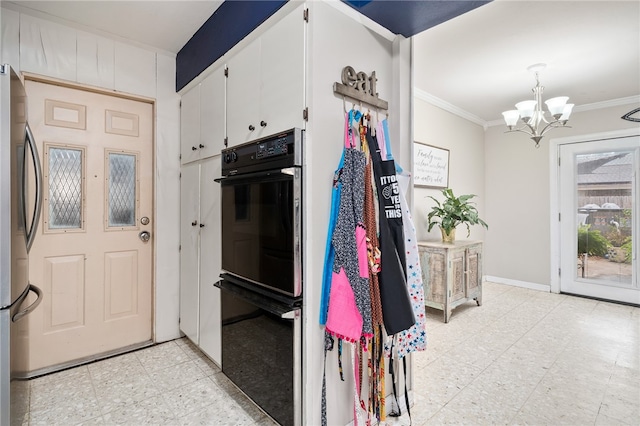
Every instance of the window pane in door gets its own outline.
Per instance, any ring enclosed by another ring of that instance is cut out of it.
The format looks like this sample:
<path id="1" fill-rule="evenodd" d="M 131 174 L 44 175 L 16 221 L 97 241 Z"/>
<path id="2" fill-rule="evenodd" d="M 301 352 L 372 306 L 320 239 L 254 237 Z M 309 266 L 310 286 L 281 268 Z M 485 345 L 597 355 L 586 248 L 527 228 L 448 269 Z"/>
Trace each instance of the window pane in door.
<path id="1" fill-rule="evenodd" d="M 633 183 L 634 157 L 632 152 L 616 151 L 576 155 L 577 174 L 578 228 L 577 244 L 578 250 L 578 261 L 577 278 L 597 280 L 616 285 L 629 285 L 632 281 L 632 246 L 633 234 L 632 219 L 634 214 Z"/>
<path id="2" fill-rule="evenodd" d="M 49 157 L 48 172 L 49 200 L 48 223 L 49 229 L 77 229 L 82 227 L 82 150 L 56 147 L 50 147 L 48 151 Z"/>
<path id="3" fill-rule="evenodd" d="M 115 227 L 134 226 L 136 215 L 135 209 L 136 205 L 136 156 L 131 154 L 109 153 L 108 210 L 108 227 Z"/>

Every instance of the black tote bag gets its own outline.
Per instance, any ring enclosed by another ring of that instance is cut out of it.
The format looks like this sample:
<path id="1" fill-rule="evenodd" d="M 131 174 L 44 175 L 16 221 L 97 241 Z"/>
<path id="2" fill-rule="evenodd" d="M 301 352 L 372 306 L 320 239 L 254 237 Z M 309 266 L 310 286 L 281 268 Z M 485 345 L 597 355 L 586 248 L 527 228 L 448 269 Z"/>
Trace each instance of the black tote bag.
<path id="1" fill-rule="evenodd" d="M 366 137 L 373 163 L 374 179 L 378 197 L 380 234 L 381 268 L 379 275 L 380 294 L 384 326 L 388 335 L 392 335 L 409 328 L 415 324 L 415 318 L 406 283 L 406 260 L 403 230 L 402 213 L 399 197 L 400 188 L 396 180 L 395 162 L 391 160 L 382 161 L 376 138 L 368 130 Z"/>

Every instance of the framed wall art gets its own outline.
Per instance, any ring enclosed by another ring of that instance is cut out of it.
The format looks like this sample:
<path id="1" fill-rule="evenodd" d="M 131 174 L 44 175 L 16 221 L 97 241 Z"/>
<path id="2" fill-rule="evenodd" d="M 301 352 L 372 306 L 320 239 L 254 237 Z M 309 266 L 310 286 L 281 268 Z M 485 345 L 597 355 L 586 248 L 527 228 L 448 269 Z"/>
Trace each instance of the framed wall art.
<path id="1" fill-rule="evenodd" d="M 416 141 L 413 145 L 413 165 L 414 185 L 422 187 L 443 188 L 448 187 L 449 167 L 449 150 L 429 145 Z"/>

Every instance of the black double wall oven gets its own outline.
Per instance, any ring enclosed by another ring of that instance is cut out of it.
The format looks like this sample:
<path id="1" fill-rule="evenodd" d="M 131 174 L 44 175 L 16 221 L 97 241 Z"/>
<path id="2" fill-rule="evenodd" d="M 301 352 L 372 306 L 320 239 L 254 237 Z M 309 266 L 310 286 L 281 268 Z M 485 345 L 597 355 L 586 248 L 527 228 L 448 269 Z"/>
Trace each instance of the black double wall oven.
<path id="1" fill-rule="evenodd" d="M 222 151 L 221 203 L 222 207 L 222 267 L 221 280 L 216 284 L 221 290 L 222 340 L 222 368 L 225 375 L 268 414 L 282 425 L 301 425 L 301 386 L 302 244 L 302 151 L 304 131 L 297 128 Z"/>

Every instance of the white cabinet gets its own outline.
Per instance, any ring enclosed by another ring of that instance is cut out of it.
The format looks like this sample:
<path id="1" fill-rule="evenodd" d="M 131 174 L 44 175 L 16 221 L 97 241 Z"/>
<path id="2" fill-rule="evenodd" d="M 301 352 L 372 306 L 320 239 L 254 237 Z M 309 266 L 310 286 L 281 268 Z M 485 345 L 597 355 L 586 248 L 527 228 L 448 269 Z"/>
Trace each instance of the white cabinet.
<path id="1" fill-rule="evenodd" d="M 220 185 L 213 180 L 220 175 L 221 160 L 220 155 L 182 166 L 181 187 L 181 257 L 180 324 L 181 331 L 212 359 L 221 364 L 220 292 L 212 284 L 218 280 L 221 266 L 220 235 Z"/>
<path id="2" fill-rule="evenodd" d="M 220 289 L 213 286 L 219 279 L 221 267 L 221 219 L 220 184 L 213 180 L 221 176 L 221 156 L 216 156 L 201 163 L 200 178 L 200 251 L 199 314 L 199 347 L 212 359 L 221 366 L 221 324 Z"/>
<path id="3" fill-rule="evenodd" d="M 219 67 L 209 75 L 200 83 L 183 94 L 181 100 L 181 163 L 184 164 L 216 155 L 219 155 L 224 146 L 225 130 L 225 79 L 223 67 Z"/>
<path id="4" fill-rule="evenodd" d="M 180 330 L 194 343 L 198 343 L 198 335 L 199 277 L 200 273 L 199 268 L 200 234 L 199 230 L 200 216 L 199 206 L 200 200 L 200 164 L 194 163 L 182 167 L 181 174 L 181 200 L 180 229 L 181 233 L 180 268 Z"/>
<path id="5" fill-rule="evenodd" d="M 228 61 L 227 96 L 227 128 L 228 146 L 233 146 L 295 127 L 304 127 L 305 121 L 303 114 L 305 107 L 305 22 L 303 18 L 304 5 L 301 5 L 275 24 Z"/>
<path id="6" fill-rule="evenodd" d="M 260 46 L 260 39 L 257 39 L 231 58 L 228 62 L 226 113 L 228 146 L 234 146 L 256 138 L 259 126 L 259 105 L 257 101 L 260 91 L 260 72 L 259 68 Z"/>

